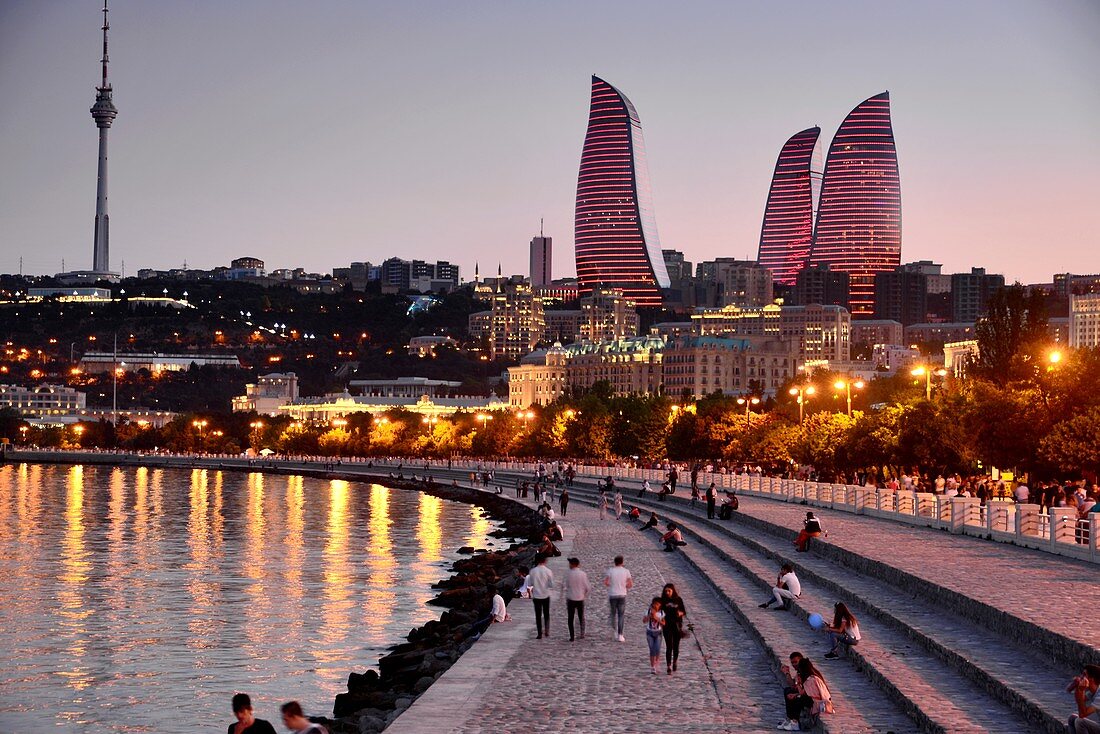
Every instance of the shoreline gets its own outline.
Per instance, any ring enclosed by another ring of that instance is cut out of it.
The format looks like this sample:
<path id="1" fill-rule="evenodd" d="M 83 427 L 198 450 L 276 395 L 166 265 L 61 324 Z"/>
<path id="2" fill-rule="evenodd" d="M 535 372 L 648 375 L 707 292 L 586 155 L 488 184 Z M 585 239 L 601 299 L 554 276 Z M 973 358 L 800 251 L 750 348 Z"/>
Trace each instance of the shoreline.
<path id="1" fill-rule="evenodd" d="M 499 494 L 470 487 L 379 474 L 366 465 L 334 465 L 331 469 L 295 461 L 164 457 L 135 454 L 88 454 L 81 452 L 6 451 L 0 463 L 48 465 L 122 467 L 187 470 L 194 469 L 303 476 L 383 485 L 398 490 L 423 492 L 445 499 L 481 507 L 503 526 L 489 536 L 512 541 L 502 550 L 462 548 L 455 550 L 465 555 L 452 563 L 447 576 L 429 587 L 439 593 L 426 603 L 445 609 L 439 617 L 411 630 L 402 641 L 395 642 L 377 661 L 377 669 L 348 673 L 347 692 L 336 695 L 331 717 L 311 717 L 334 732 L 372 734 L 384 730 L 422 695 L 476 643 L 490 606 L 493 593 L 514 590 L 517 580 L 516 571 L 519 565 L 533 566 L 541 532 L 540 519 L 535 510 Z"/>

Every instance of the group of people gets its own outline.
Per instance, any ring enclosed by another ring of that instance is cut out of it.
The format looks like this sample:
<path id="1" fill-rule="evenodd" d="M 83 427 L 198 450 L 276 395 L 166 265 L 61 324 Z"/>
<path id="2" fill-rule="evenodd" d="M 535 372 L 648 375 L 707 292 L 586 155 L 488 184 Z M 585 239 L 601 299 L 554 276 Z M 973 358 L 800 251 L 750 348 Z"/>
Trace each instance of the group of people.
<path id="1" fill-rule="evenodd" d="M 229 725 L 227 734 L 276 734 L 275 728 L 267 721 L 255 717 L 250 697 L 243 693 L 238 693 L 232 697 L 231 702 L 233 713 L 237 721 Z M 291 701 L 282 705 L 280 711 L 284 725 L 291 734 L 328 734 L 327 727 L 314 723 L 305 717 L 302 707 L 297 701 Z"/>
<path id="2" fill-rule="evenodd" d="M 669 676 L 677 671 L 681 640 L 689 633 L 686 624 L 686 606 L 673 583 L 666 583 L 659 596 L 653 597 L 644 618 L 644 625 L 651 669 L 655 675 L 658 671 L 663 642 L 666 672 Z M 550 615 L 551 595 L 555 585 L 554 575 L 547 565 L 545 556 L 540 555 L 534 569 L 519 569 L 524 581 L 518 592 L 521 597 L 529 596 L 533 603 L 536 626 L 536 640 L 551 637 Z M 622 556 L 616 556 L 604 575 L 603 584 L 607 591 L 609 617 L 612 638 L 620 642 L 626 642 L 627 596 L 635 584 Z M 586 633 L 585 608 L 593 588 L 578 558 L 568 558 L 569 567 L 564 582 L 569 640 L 584 639 Z M 493 601 L 493 621 L 503 622 L 511 619 L 499 594 Z"/>

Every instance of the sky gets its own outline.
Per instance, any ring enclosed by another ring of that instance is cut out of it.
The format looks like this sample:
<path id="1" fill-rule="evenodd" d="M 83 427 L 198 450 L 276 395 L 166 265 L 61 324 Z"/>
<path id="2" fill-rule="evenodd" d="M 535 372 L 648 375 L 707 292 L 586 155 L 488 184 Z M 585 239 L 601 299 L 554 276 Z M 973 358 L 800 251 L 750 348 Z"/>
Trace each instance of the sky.
<path id="1" fill-rule="evenodd" d="M 658 230 L 663 248 L 680 250 L 693 262 L 721 257 L 756 258 L 763 210 L 776 157 L 787 136 L 817 123 L 827 143 L 845 115 L 864 98 L 890 90 L 902 185 L 902 262 L 930 258 L 952 273 L 978 266 L 1025 283 L 1049 281 L 1053 272 L 1100 272 L 1100 41 L 1100 3 L 1095 0 L 680 2 L 622 1 L 402 2 L 253 0 L 111 1 L 110 75 L 119 114 L 110 133 L 111 267 L 214 267 L 242 255 L 261 257 L 268 265 L 326 272 L 355 260 L 378 262 L 390 256 L 457 262 L 468 280 L 477 261 L 483 272 L 527 273 L 529 240 L 543 226 L 554 239 L 554 277 L 573 275 L 573 215 L 577 170 L 587 119 L 591 74 L 598 74 L 632 98 L 644 127 Z M 91 266 L 98 134 L 89 113 L 99 78 L 100 18 L 98 0 L 0 0 L 0 272 L 43 274 Z"/>

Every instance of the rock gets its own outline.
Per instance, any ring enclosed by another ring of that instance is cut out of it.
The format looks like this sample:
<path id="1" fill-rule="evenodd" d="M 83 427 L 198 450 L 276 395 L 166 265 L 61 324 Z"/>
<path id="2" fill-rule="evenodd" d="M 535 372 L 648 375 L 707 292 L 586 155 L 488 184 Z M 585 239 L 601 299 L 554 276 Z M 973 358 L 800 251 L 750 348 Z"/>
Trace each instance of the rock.
<path id="1" fill-rule="evenodd" d="M 416 693 L 422 693 L 428 689 L 435 680 L 435 678 L 431 676 L 424 676 L 419 679 L 416 682 L 413 689 Z"/>
<path id="2" fill-rule="evenodd" d="M 395 710 L 403 710 L 408 708 L 412 703 L 414 699 L 410 697 L 403 697 L 397 699 L 394 704 Z"/>
<path id="3" fill-rule="evenodd" d="M 456 552 L 460 554 L 473 554 L 476 550 L 471 546 L 461 546 Z"/>

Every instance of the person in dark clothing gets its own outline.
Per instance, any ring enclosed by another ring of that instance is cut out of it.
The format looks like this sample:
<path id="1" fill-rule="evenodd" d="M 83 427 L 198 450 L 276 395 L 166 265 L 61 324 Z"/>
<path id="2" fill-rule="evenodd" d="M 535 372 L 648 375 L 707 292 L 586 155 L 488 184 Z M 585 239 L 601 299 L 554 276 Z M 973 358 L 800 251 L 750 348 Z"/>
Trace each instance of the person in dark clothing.
<path id="1" fill-rule="evenodd" d="M 678 477 L 678 473 L 675 467 L 672 467 L 668 473 L 669 494 L 674 494 L 676 490 L 676 485 Z"/>
<path id="2" fill-rule="evenodd" d="M 804 656 L 798 651 L 791 653 L 789 657 L 790 665 L 781 665 L 780 670 L 784 680 L 783 695 L 784 693 L 785 719 L 777 728 L 784 730 L 792 730 L 794 724 L 799 722 L 801 711 L 805 702 L 802 699 L 797 669 Z"/>
<path id="3" fill-rule="evenodd" d="M 823 534 L 828 535 L 823 530 L 819 520 L 812 511 L 808 511 L 804 523 L 804 528 L 800 531 L 794 543 L 798 552 L 806 552 L 811 538 L 818 537 Z"/>
<path id="4" fill-rule="evenodd" d="M 250 697 L 242 692 L 232 696 L 232 710 L 238 722 L 229 725 L 227 734 L 276 734 L 274 727 L 268 722 L 254 717 Z"/>
<path id="5" fill-rule="evenodd" d="M 639 531 L 643 531 L 650 528 L 655 528 L 659 525 L 659 520 L 657 515 L 655 512 L 651 512 L 650 516 L 645 524 L 642 525 L 639 529 Z"/>
<path id="6" fill-rule="evenodd" d="M 666 671 L 669 676 L 677 669 L 680 641 L 683 636 L 683 627 L 686 611 L 683 601 L 677 592 L 674 584 L 669 583 L 664 586 L 661 596 L 661 610 L 664 614 L 665 623 L 662 629 L 665 643 L 666 663 Z"/>
<path id="7" fill-rule="evenodd" d="M 566 516 L 570 497 L 567 490 L 563 489 L 561 494 L 559 498 L 559 503 L 560 511 L 563 517 Z"/>
<path id="8" fill-rule="evenodd" d="M 714 519 L 715 513 L 717 494 L 716 485 L 712 482 L 706 491 L 705 499 L 706 498 L 707 515 L 708 519 Z"/>

